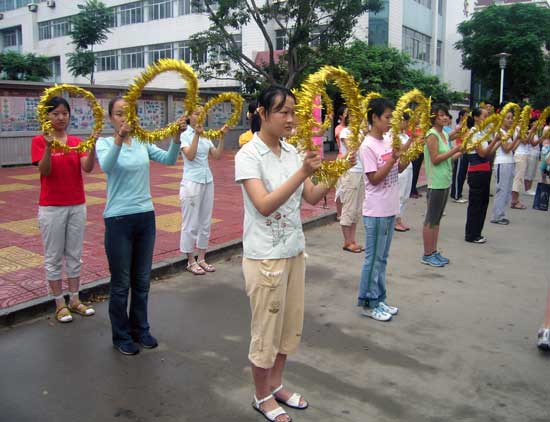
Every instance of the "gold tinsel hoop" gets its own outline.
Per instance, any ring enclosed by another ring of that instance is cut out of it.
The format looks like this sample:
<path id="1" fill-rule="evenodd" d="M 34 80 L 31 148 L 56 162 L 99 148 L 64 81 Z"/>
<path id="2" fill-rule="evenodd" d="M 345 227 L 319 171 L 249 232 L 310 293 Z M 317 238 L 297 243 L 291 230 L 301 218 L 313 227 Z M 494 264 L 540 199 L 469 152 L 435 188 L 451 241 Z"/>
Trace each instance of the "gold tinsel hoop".
<path id="1" fill-rule="evenodd" d="M 536 130 L 540 129 L 542 126 L 543 128 L 546 123 L 546 119 L 550 117 L 550 106 L 549 106 L 545 108 L 541 113 L 535 124 L 536 124 Z"/>
<path id="2" fill-rule="evenodd" d="M 147 67 L 144 72 L 137 76 L 132 83 L 123 98 L 126 102 L 126 122 L 132 129 L 131 135 L 136 137 L 143 142 L 153 143 L 161 141 L 176 134 L 179 129 L 179 125 L 175 122 L 171 123 L 164 128 L 148 131 L 141 127 L 137 111 L 137 102 L 141 95 L 142 91 L 148 83 L 152 81 L 159 74 L 170 71 L 176 71 L 187 83 L 187 89 L 184 101 L 184 114 L 189 113 L 195 108 L 198 100 L 198 81 L 194 71 L 190 66 L 183 61 L 171 59 L 162 59 Z"/>
<path id="3" fill-rule="evenodd" d="M 493 134 L 497 134 L 500 129 L 502 124 L 502 116 L 499 114 L 493 114 L 488 117 L 477 127 L 472 128 L 468 133 L 464 139 L 461 145 L 461 150 L 467 153 L 471 152 L 484 142 L 489 140 Z M 474 136 L 480 132 L 485 132 L 478 140 L 473 141 Z"/>
<path id="4" fill-rule="evenodd" d="M 522 111 L 519 105 L 512 102 L 508 102 L 502 109 L 499 114 L 501 115 L 502 122 L 506 116 L 508 112 L 512 112 L 513 116 L 513 120 L 512 124 L 510 128 L 503 137 L 502 140 L 504 143 L 508 139 L 513 137 L 516 128 L 520 123 L 522 116 Z"/>
<path id="5" fill-rule="evenodd" d="M 226 124 L 227 126 L 232 127 L 238 124 L 241 116 L 244 100 L 242 96 L 234 92 L 226 92 L 218 95 L 210 99 L 203 107 L 197 119 L 197 123 L 202 125 L 205 121 L 209 110 L 213 107 L 224 102 L 229 102 L 232 104 L 233 112 Z M 215 139 L 220 139 L 223 135 L 222 129 L 211 129 L 203 132 L 201 136 L 214 140 Z"/>
<path id="6" fill-rule="evenodd" d="M 57 150 L 61 150 L 67 152 L 73 151 L 82 152 L 90 151 L 94 146 L 97 138 L 103 127 L 104 121 L 104 110 L 94 95 L 85 89 L 69 84 L 61 84 L 45 89 L 37 107 L 37 116 L 42 130 L 47 136 L 51 136 L 53 129 L 52 124 L 48 117 L 48 110 L 45 104 L 53 97 L 59 95 L 63 91 L 73 95 L 82 97 L 87 100 L 90 105 L 94 119 L 94 126 L 91 135 L 84 141 L 74 148 L 61 143 L 58 139 L 54 139 L 52 143 L 52 149 Z"/>
<path id="7" fill-rule="evenodd" d="M 527 135 L 529 128 L 530 124 L 530 120 L 532 111 L 532 107 L 529 105 L 525 105 L 527 106 L 524 106 L 521 112 L 519 127 L 519 135 L 518 135 L 520 139 L 524 139 Z"/>
<path id="8" fill-rule="evenodd" d="M 416 138 L 416 132 L 418 126 L 422 132 L 418 137 L 402 155 L 401 160 L 403 162 L 413 160 L 419 156 L 423 151 L 424 145 L 424 137 L 431 125 L 430 119 L 431 107 L 431 98 L 427 98 L 417 89 L 413 89 L 400 97 L 393 113 L 391 121 L 392 147 L 395 152 L 399 151 L 402 147 L 400 136 L 401 130 L 401 122 L 403 121 L 405 112 L 410 113 L 410 118 L 408 128 Z M 411 104 L 416 104 L 416 107 L 411 108 Z"/>
<path id="9" fill-rule="evenodd" d="M 347 142 L 349 153 L 356 151 L 360 145 L 360 129 L 362 120 L 361 97 L 357 83 L 351 75 L 340 67 L 324 66 L 317 72 L 308 76 L 301 88 L 296 94 L 297 99 L 296 112 L 298 123 L 296 134 L 289 141 L 297 141 L 298 148 L 303 151 L 314 151 L 319 148 L 312 141 L 314 127 L 319 127 L 313 116 L 313 105 L 315 96 L 321 94 L 323 98 L 327 98 L 326 91 L 326 83 L 331 80 L 339 88 L 348 109 L 349 123 L 351 134 Z M 321 167 L 314 175 L 317 181 L 328 186 L 334 186 L 341 175 L 351 167 L 348 157 L 331 161 L 323 161 Z"/>
<path id="10" fill-rule="evenodd" d="M 369 110 L 369 105 L 370 101 L 376 98 L 382 98 L 381 94 L 377 92 L 369 92 L 368 94 L 363 97 L 362 96 L 361 103 L 363 116 L 366 118 L 367 115 Z"/>

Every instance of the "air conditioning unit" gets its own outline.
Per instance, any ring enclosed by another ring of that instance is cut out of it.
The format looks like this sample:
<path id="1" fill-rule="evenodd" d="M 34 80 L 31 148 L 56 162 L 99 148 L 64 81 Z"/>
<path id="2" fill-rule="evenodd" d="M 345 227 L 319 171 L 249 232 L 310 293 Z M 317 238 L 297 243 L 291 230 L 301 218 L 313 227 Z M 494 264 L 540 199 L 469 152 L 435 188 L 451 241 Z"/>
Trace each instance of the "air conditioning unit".
<path id="1" fill-rule="evenodd" d="M 46 5 L 50 8 L 54 8 L 56 4 L 55 5 L 55 0 L 47 0 Z"/>
<path id="2" fill-rule="evenodd" d="M 29 3 L 27 6 L 29 11 L 34 13 L 37 12 L 38 6 L 38 4 L 34 3 Z"/>

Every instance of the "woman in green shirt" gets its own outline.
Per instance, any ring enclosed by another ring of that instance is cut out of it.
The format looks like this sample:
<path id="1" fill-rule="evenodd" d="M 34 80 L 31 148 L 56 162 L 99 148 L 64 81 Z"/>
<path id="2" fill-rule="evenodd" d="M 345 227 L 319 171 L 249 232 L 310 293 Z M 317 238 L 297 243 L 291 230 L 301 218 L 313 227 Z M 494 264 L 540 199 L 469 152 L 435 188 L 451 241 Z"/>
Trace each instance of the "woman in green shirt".
<path id="1" fill-rule="evenodd" d="M 423 229 L 424 254 L 421 259 L 422 263 L 436 267 L 442 267 L 449 263 L 448 259 L 442 256 L 437 249 L 440 222 L 449 194 L 452 177 L 452 170 L 451 159 L 460 157 L 460 146 L 450 147 L 449 142 L 449 135 L 443 131 L 449 110 L 443 105 L 435 105 L 432 110 L 432 128 L 428 131 L 424 149 L 426 175 L 428 184 L 427 207 Z"/>

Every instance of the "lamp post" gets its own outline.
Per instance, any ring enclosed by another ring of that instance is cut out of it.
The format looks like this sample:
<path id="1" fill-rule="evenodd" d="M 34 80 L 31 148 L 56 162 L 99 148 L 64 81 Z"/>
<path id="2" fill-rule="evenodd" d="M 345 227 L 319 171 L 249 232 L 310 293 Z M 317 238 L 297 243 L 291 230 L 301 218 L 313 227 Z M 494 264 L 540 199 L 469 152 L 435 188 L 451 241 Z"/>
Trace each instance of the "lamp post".
<path id="1" fill-rule="evenodd" d="M 500 87 L 500 98 L 498 106 L 502 104 L 503 100 L 504 82 L 504 73 L 506 66 L 507 62 L 507 58 L 512 55 L 509 53 L 504 52 L 497 54 L 494 56 L 499 58 L 499 65 L 501 70 Z"/>

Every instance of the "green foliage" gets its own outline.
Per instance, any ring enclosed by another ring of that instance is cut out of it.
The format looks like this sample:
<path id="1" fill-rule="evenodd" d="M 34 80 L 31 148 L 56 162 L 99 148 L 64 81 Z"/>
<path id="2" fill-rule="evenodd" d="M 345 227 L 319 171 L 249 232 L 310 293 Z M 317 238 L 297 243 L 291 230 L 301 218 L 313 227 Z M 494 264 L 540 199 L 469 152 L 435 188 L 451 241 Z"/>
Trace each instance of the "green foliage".
<path id="1" fill-rule="evenodd" d="M 528 97 L 536 103 L 550 103 L 547 86 L 550 82 L 548 71 L 548 59 L 545 50 L 550 44 L 550 9 L 530 4 L 516 4 L 509 6 L 490 6 L 475 13 L 470 20 L 462 22 L 458 27 L 458 31 L 462 36 L 462 40 L 456 43 L 456 47 L 462 51 L 462 62 L 464 67 L 472 70 L 476 79 L 480 80 L 493 91 L 493 97 L 485 99 L 497 103 L 500 85 L 500 70 L 497 59 L 494 55 L 503 52 L 511 53 L 505 72 L 505 99 L 519 102 Z"/>
<path id="2" fill-rule="evenodd" d="M 77 5 L 81 12 L 71 18 L 71 30 L 69 33 L 72 39 L 72 43 L 76 45 L 76 52 L 67 54 L 69 58 L 69 68 L 73 76 L 78 77 L 78 76 L 89 77 L 91 84 L 95 83 L 93 77 L 95 65 L 95 56 L 93 52 L 93 47 L 106 41 L 110 32 L 109 26 L 110 20 L 110 12 L 102 2 L 98 0 L 87 0 L 85 4 L 81 4 Z"/>
<path id="3" fill-rule="evenodd" d="M 300 74 L 314 61 L 317 54 L 332 45 L 341 45 L 349 39 L 358 18 L 368 11 L 379 11 L 382 5 L 381 0 L 322 0 L 310 1 L 298 0 L 270 1 L 259 7 L 253 0 L 204 0 L 205 11 L 209 17 L 210 23 L 209 29 L 193 35 L 190 40 L 192 51 L 204 51 L 204 48 L 221 53 L 222 61 L 193 64 L 202 79 L 218 79 L 235 78 L 243 82 L 248 91 L 255 91 L 263 84 L 280 83 L 290 87 L 295 87 L 300 78 Z M 240 32 L 244 25 L 256 25 L 261 32 L 267 46 L 268 56 L 267 63 L 258 64 L 241 52 L 240 46 L 231 35 Z M 288 40 L 285 52 L 277 64 L 275 47 L 269 35 L 274 32 L 268 22 Z M 235 66 L 222 65 L 224 61 Z"/>
<path id="4" fill-rule="evenodd" d="M 48 57 L 42 56 L 38 56 L 33 53 L 24 54 L 14 51 L 8 51 L 4 52 L 0 52 L 0 72 L 4 73 L 5 75 L 2 79 L 14 80 L 41 81 L 45 78 L 51 76 Z"/>
<path id="5" fill-rule="evenodd" d="M 336 46 L 329 49 L 322 55 L 318 57 L 315 66 L 308 68 L 308 72 L 314 72 L 321 65 L 326 64 L 341 66 L 353 75 L 360 85 L 360 89 L 364 93 L 375 91 L 390 99 L 396 101 L 403 93 L 417 87 L 427 96 L 431 96 L 433 102 L 449 104 L 458 102 L 464 97 L 460 94 L 453 91 L 446 84 L 441 82 L 437 76 L 428 75 L 421 71 L 413 68 L 410 57 L 397 49 L 380 46 L 370 46 L 364 41 L 356 40 L 346 46 Z"/>

